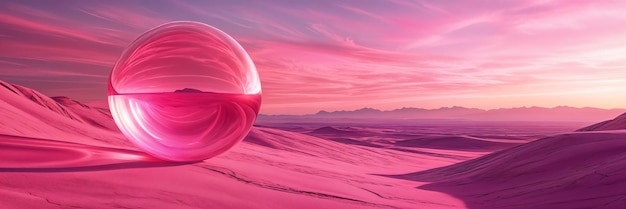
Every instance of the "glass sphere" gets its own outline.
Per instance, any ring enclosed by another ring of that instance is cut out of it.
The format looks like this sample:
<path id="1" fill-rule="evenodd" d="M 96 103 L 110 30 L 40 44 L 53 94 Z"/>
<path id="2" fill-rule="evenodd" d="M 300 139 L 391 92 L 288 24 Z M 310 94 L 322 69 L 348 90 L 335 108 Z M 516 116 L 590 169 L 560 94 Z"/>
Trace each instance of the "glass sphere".
<path id="1" fill-rule="evenodd" d="M 126 137 L 144 151 L 158 158 L 171 161 L 198 161 L 213 157 L 225 152 L 241 141 L 249 132 L 258 114 L 261 103 L 261 86 L 259 76 L 252 60 L 243 48 L 232 38 L 224 32 L 205 24 L 194 22 L 171 22 L 152 29 L 137 38 L 123 53 L 115 65 L 110 75 L 108 89 L 108 100 L 111 112 L 116 123 Z"/>

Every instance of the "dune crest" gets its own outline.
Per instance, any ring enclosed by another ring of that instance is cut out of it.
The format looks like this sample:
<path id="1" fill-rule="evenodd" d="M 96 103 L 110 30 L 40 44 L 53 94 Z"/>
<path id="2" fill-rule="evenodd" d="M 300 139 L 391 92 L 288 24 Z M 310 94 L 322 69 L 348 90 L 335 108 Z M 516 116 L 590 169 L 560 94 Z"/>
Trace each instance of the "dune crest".
<path id="1" fill-rule="evenodd" d="M 588 131 L 598 131 L 613 130 L 617 130 L 626 129 L 626 113 L 623 114 L 613 119 L 594 124 L 577 130 L 577 131 L 581 132 Z"/>
<path id="2" fill-rule="evenodd" d="M 543 128 L 544 124 L 532 126 L 526 123 L 521 127 L 498 124 L 461 123 L 447 124 L 449 122 L 374 125 L 370 124 L 277 124 L 257 125 L 242 142 L 226 153 L 206 161 L 186 163 L 163 162 L 137 150 L 117 129 L 107 109 L 89 106 L 65 97 L 48 97 L 34 90 L 0 81 L 0 170 L 2 207 L 11 208 L 288 208 L 431 208 L 435 209 L 546 208 L 622 208 L 626 203 L 626 131 L 616 130 L 559 134 L 536 140 L 532 138 L 562 129 Z M 622 116 L 588 129 L 605 130 L 622 124 Z M 371 109 L 364 109 L 362 113 L 376 113 Z"/>

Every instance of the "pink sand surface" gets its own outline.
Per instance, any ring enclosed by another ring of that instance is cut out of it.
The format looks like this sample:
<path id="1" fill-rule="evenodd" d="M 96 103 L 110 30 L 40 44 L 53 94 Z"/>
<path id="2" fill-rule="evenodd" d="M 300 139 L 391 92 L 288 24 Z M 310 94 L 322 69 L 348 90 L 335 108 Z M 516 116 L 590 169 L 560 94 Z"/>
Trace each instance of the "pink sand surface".
<path id="1" fill-rule="evenodd" d="M 108 110 L 89 106 L 61 97 L 52 99 L 30 89 L 2 82 L 0 88 L 0 208 L 473 208 L 623 208 L 626 204 L 626 132 L 617 130 L 559 134 L 536 140 L 489 133 L 482 128 L 477 133 L 446 135 L 447 129 L 425 134 L 408 126 L 385 128 L 364 126 L 340 128 L 317 124 L 324 129 L 301 129 L 261 126 L 254 127 L 245 140 L 226 153 L 205 161 L 190 163 L 176 163 L 161 161 L 140 151 L 124 138 L 113 122 Z"/>

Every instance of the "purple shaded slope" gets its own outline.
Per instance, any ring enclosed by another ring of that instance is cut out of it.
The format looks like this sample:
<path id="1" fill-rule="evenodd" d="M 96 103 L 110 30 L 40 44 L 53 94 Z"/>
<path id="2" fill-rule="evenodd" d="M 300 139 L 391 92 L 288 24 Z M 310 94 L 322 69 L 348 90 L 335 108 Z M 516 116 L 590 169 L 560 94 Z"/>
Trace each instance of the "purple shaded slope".
<path id="1" fill-rule="evenodd" d="M 446 193 L 463 200 L 469 209 L 498 208 L 621 208 L 626 204 L 626 154 L 626 133 L 621 132 L 613 133 L 576 133 L 559 135 L 542 139 L 475 159 L 439 168 L 413 173 L 391 176 L 401 179 L 423 182 L 435 182 L 418 188 Z"/>
<path id="2" fill-rule="evenodd" d="M 466 136 L 427 136 L 418 138 L 399 141 L 395 143 L 396 146 L 405 147 L 416 147 L 425 148 L 440 149 L 451 150 L 474 151 L 491 151 L 498 150 L 518 145 L 517 143 L 511 143 L 499 142 L 487 141 L 479 138 Z"/>
<path id="3" fill-rule="evenodd" d="M 581 132 L 588 131 L 598 131 L 611 130 L 615 130 L 626 129 L 626 113 L 625 113 L 613 119 L 605 121 L 588 126 L 577 130 L 577 131 Z"/>

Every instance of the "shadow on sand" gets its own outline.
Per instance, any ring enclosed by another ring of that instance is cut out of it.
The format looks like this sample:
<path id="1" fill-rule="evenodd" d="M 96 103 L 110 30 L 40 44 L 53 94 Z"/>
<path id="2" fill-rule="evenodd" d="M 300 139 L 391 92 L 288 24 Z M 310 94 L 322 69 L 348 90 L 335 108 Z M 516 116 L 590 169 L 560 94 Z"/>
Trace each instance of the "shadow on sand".
<path id="1" fill-rule="evenodd" d="M 541 139 L 508 149 L 499 151 L 477 158 L 442 167 L 410 173 L 394 175 L 378 175 L 404 180 L 430 183 L 417 187 L 416 189 L 435 191 L 448 194 L 463 201 L 469 209 L 513 208 L 517 209 L 534 208 L 568 209 L 577 208 L 590 208 L 621 209 L 626 208 L 626 143 L 626 133 L 598 133 L 563 134 Z"/>
<path id="2" fill-rule="evenodd" d="M 125 149 L 104 147 L 88 145 L 45 139 L 32 138 L 4 135 L 0 135 L 0 172 L 83 172 L 109 170 L 141 168 L 154 167 L 162 167 L 177 166 L 191 164 L 197 162 L 169 162 L 158 159 L 139 151 Z"/>

